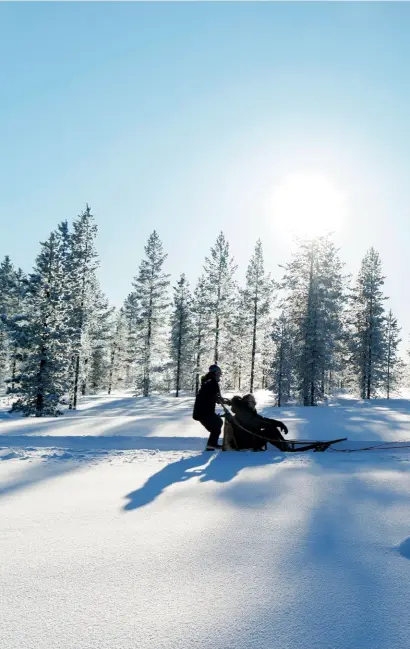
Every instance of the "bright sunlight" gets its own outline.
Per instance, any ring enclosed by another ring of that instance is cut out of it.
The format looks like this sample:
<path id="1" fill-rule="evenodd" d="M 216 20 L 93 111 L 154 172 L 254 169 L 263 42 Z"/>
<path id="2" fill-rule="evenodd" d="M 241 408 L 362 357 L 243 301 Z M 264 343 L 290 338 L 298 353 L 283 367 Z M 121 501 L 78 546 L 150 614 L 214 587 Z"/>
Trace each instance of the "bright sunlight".
<path id="1" fill-rule="evenodd" d="M 273 198 L 273 212 L 275 225 L 283 232 L 290 235 L 305 236 L 319 236 L 326 233 L 339 231 L 343 227 L 347 213 L 347 206 L 345 196 L 330 179 L 323 174 L 307 172 L 289 175 L 275 188 Z"/>

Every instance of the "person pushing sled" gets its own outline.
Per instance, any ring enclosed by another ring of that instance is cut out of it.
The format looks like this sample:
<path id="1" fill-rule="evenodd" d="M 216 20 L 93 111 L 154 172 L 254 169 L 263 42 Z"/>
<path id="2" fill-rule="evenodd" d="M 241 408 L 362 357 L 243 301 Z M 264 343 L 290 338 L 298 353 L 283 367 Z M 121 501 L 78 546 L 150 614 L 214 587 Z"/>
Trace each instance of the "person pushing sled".
<path id="1" fill-rule="evenodd" d="M 235 417 L 233 417 L 225 407 L 225 432 L 224 436 L 225 446 L 235 450 L 244 449 L 262 450 L 268 441 L 281 450 L 285 450 L 286 443 L 279 429 L 287 435 L 288 429 L 284 423 L 273 419 L 266 418 L 258 414 L 256 410 L 256 402 L 253 395 L 249 394 L 242 397 L 236 396 L 231 399 L 224 399 L 221 395 L 219 385 L 222 373 L 218 365 L 214 364 L 209 367 L 209 372 L 201 379 L 201 385 L 194 404 L 193 419 L 199 421 L 209 433 L 206 451 L 212 451 L 223 448 L 219 441 L 223 423 L 222 417 L 215 412 L 216 404 L 230 405 Z"/>
<path id="2" fill-rule="evenodd" d="M 288 430 L 284 422 L 264 417 L 256 412 L 256 400 L 252 394 L 248 394 L 243 397 L 235 396 L 231 399 L 226 399 L 221 396 L 219 385 L 222 373 L 218 365 L 214 364 L 209 367 L 209 372 L 201 379 L 201 386 L 196 398 L 193 411 L 193 419 L 199 421 L 209 433 L 206 451 L 213 451 L 217 449 L 228 450 L 266 450 L 268 442 L 282 452 L 298 452 L 307 451 L 322 452 L 328 449 L 333 444 L 346 441 L 347 437 L 325 441 L 301 440 L 286 440 L 281 433 L 287 434 Z M 214 411 L 217 404 L 223 405 L 225 421 L 223 445 L 219 444 L 219 439 L 223 424 L 223 417 Z"/>

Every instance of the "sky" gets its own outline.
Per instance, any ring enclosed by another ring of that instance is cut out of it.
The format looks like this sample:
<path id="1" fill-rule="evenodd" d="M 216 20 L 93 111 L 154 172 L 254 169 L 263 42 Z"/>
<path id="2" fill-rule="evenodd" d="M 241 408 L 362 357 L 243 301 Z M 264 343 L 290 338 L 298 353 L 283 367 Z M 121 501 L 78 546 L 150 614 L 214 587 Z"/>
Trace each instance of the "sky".
<path id="1" fill-rule="evenodd" d="M 119 306 L 129 291 L 150 232 L 156 228 L 168 254 L 166 268 L 174 282 L 183 271 L 194 284 L 201 271 L 204 259 L 221 229 L 227 235 L 242 280 L 257 237 L 263 242 L 267 267 L 277 280 L 292 251 L 289 223 L 293 232 L 324 210 L 329 211 L 328 228 L 337 230 L 335 237 L 348 272 L 355 274 L 367 249 L 373 245 L 380 253 L 386 278 L 385 289 L 407 339 L 410 329 L 409 273 L 410 215 L 410 86 L 407 81 L 410 67 L 410 3 L 102 3 L 0 3 L 0 257 L 8 253 L 16 264 L 28 272 L 42 242 L 62 219 L 72 220 L 89 202 L 99 225 L 100 280 L 111 302 Z M 303 187 L 316 177 L 333 187 L 325 206 L 320 196 L 306 196 Z M 285 185 L 305 215 L 292 214 L 274 198 Z M 344 214 L 336 225 L 332 212 Z"/>

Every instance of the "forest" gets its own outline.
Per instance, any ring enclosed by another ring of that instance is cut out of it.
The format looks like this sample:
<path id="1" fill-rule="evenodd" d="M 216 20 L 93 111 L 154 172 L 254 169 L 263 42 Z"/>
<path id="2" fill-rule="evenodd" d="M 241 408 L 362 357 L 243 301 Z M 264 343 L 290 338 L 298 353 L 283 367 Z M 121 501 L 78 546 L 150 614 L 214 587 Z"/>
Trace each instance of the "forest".
<path id="1" fill-rule="evenodd" d="M 25 273 L 6 256 L 0 266 L 0 391 L 10 397 L 12 410 L 35 416 L 52 416 L 77 407 L 79 396 L 128 389 L 146 397 L 156 393 L 195 394 L 210 363 L 218 363 L 223 371 L 223 391 L 252 392 L 258 388 L 273 390 L 277 407 L 289 403 L 313 406 L 327 400 L 336 390 L 345 389 L 364 399 L 389 395 L 400 386 L 406 368 L 399 352 L 400 328 L 383 292 L 384 278 L 380 256 L 374 248 L 365 251 L 357 278 L 349 276 L 331 235 L 298 241 L 292 257 L 281 269 L 282 277 L 273 278 L 265 270 L 262 241 L 257 240 L 241 286 L 236 278 L 237 267 L 225 234 L 220 232 L 203 263 L 203 272 L 192 287 L 183 271 L 172 288 L 166 266 L 167 256 L 158 233 L 154 230 L 146 243 L 135 277 L 130 279 L 130 291 L 121 308 L 111 307 L 96 278 L 99 261 L 96 245 L 97 225 L 89 205 L 71 224 L 63 220 L 41 245 L 30 274 Z"/>

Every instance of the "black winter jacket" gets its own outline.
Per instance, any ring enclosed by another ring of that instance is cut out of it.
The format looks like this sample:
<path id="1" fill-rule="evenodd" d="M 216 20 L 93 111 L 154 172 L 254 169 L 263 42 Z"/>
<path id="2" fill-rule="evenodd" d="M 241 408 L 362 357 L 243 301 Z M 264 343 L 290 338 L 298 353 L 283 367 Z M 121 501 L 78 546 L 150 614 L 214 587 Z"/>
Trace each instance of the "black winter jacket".
<path id="1" fill-rule="evenodd" d="M 239 424 L 243 426 L 247 430 L 262 435 L 269 440 L 284 440 L 284 438 L 277 428 L 284 430 L 287 434 L 287 427 L 280 421 L 273 419 L 266 418 L 256 412 L 243 403 L 241 397 L 233 397 L 231 401 L 231 407 Z"/>
<path id="2" fill-rule="evenodd" d="M 208 374 L 203 377 L 201 385 L 195 401 L 193 412 L 193 420 L 202 421 L 215 414 L 215 408 L 216 404 L 220 399 L 220 391 L 219 384 L 211 374 Z"/>

